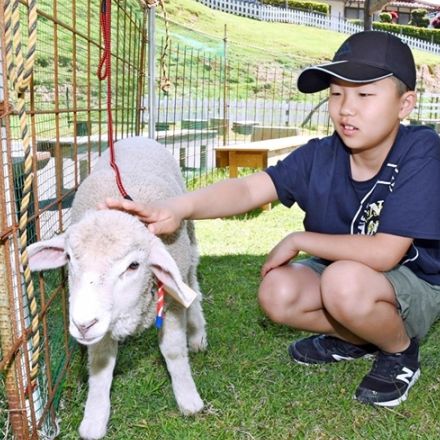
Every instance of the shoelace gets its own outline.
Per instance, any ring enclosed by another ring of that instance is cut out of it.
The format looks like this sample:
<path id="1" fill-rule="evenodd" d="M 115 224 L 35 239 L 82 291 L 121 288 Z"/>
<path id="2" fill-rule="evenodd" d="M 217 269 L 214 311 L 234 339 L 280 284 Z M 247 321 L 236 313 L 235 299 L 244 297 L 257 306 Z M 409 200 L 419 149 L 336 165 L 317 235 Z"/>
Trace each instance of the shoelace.
<path id="1" fill-rule="evenodd" d="M 329 336 L 326 336 L 320 340 L 320 344 L 327 350 L 332 352 L 338 354 L 345 356 L 352 356 L 357 349 L 362 350 L 360 347 L 353 346 L 350 344 L 340 339 Z"/>
<path id="2" fill-rule="evenodd" d="M 401 353 L 393 354 L 386 354 L 382 352 L 379 352 L 374 362 L 370 375 L 385 379 L 394 378 L 402 366 L 400 361 L 401 357 Z"/>
<path id="3" fill-rule="evenodd" d="M 341 343 L 342 341 L 332 337 L 328 336 L 322 338 L 320 342 L 327 350 L 341 354 L 347 354 L 340 350 L 342 344 Z"/>

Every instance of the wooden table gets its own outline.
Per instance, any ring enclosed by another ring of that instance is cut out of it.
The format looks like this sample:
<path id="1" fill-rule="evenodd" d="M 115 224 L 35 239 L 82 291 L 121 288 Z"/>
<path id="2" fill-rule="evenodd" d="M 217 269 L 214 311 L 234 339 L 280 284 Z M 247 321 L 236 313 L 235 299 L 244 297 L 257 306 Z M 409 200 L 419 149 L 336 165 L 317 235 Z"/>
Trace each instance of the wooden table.
<path id="1" fill-rule="evenodd" d="M 223 146 L 216 147 L 216 167 L 223 167 L 229 166 L 229 174 L 231 178 L 238 177 L 238 167 L 246 167 L 264 169 L 282 159 L 299 146 L 303 145 L 316 136 L 297 135 L 293 136 L 240 144 Z"/>

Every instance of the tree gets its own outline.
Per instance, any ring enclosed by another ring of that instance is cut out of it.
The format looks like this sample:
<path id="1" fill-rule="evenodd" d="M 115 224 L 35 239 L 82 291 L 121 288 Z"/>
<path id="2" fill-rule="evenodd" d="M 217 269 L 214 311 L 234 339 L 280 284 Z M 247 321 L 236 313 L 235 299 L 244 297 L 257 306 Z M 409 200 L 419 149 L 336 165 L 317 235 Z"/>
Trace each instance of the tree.
<path id="1" fill-rule="evenodd" d="M 380 22 L 385 23 L 392 23 L 392 17 L 391 13 L 387 12 L 381 12 L 379 16 Z"/>
<path id="2" fill-rule="evenodd" d="M 390 2 L 390 0 L 365 0 L 364 3 L 364 30 L 371 30 L 372 28 L 372 14 L 377 11 L 381 10 L 384 6 Z"/>
<path id="3" fill-rule="evenodd" d="M 423 27 L 425 28 L 429 26 L 430 21 L 427 15 L 427 10 L 425 9 L 416 9 L 411 12 L 411 19 L 408 25 L 412 25 L 418 27 Z"/>

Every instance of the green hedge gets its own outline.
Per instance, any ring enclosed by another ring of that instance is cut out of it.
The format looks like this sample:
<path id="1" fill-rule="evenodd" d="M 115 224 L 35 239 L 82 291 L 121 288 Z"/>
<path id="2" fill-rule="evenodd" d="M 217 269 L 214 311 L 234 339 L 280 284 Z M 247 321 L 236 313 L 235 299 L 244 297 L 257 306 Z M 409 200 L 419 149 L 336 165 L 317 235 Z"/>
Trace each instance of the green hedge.
<path id="1" fill-rule="evenodd" d="M 400 34 L 419 39 L 435 43 L 440 45 L 440 29 L 429 29 L 406 25 L 402 25 L 389 23 L 373 22 L 373 29 L 387 31 L 393 33 Z M 362 25 L 364 23 L 360 20 L 349 20 L 356 24 Z"/>
<path id="2" fill-rule="evenodd" d="M 295 9 L 315 12 L 324 14 L 328 15 L 330 11 L 330 7 L 327 3 L 322 3 L 309 1 L 291 0 L 287 0 L 287 5 L 289 9 Z M 286 7 L 286 0 L 264 0 L 260 2 L 263 4 L 279 7 Z"/>

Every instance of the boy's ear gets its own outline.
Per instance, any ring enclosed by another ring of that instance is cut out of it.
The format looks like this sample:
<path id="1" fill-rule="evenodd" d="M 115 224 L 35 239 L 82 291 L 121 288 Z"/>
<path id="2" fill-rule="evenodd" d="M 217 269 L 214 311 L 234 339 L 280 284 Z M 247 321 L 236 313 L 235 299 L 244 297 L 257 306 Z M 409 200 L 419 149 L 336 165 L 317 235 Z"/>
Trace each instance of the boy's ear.
<path id="1" fill-rule="evenodd" d="M 408 116 L 415 107 L 416 105 L 417 100 L 417 96 L 415 91 L 409 91 L 404 93 L 401 97 L 400 101 L 401 105 L 399 113 L 399 119 L 403 120 L 404 119 Z"/>

